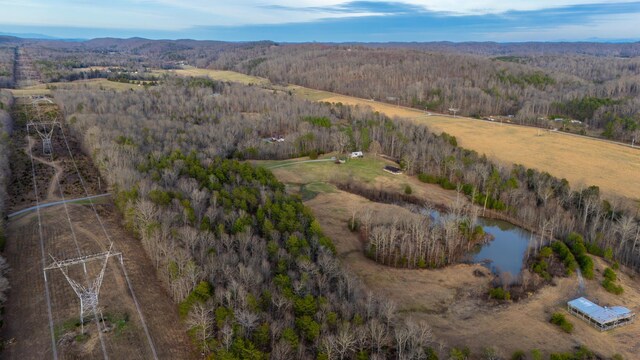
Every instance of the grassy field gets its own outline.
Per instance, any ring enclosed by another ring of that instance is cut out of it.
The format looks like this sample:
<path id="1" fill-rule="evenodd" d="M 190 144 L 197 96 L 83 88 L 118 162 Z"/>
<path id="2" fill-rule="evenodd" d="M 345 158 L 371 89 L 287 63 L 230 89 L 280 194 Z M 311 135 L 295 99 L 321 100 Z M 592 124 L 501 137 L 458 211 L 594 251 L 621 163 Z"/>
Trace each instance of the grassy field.
<path id="1" fill-rule="evenodd" d="M 566 178 L 575 187 L 586 185 L 597 185 L 608 197 L 617 196 L 640 200 L 640 186 L 637 186 L 637 179 L 640 172 L 640 150 L 608 142 L 555 132 L 551 133 L 528 127 L 506 124 L 501 124 L 461 117 L 427 116 L 421 111 L 368 100 L 291 85 L 280 89 L 290 91 L 303 98 L 314 101 L 323 101 L 348 105 L 365 106 L 391 117 L 403 118 L 416 123 L 426 125 L 435 132 L 446 132 L 457 137 L 459 145 L 485 154 L 492 159 L 507 166 L 516 163 L 547 172 L 557 177 Z M 175 71 L 180 75 L 208 76 L 214 79 L 268 85 L 269 80 L 228 71 L 189 68 Z"/>
<path id="2" fill-rule="evenodd" d="M 395 176 L 383 171 L 383 169 L 387 162 L 382 159 L 374 157 L 364 157 L 366 158 L 352 159 L 343 164 L 336 164 L 332 161 L 320 162 L 302 162 L 309 160 L 305 158 L 293 160 L 275 161 L 256 161 L 256 163 L 270 169 L 282 180 L 287 183 L 291 183 L 306 184 L 314 182 L 327 182 L 352 178 L 360 182 L 371 183 L 378 177 L 382 177 L 391 179 Z"/>
<path id="3" fill-rule="evenodd" d="M 69 89 L 78 90 L 86 87 L 91 89 L 123 91 L 143 89 L 144 87 L 134 84 L 130 84 L 111 81 L 104 79 L 90 79 L 88 80 L 79 80 L 71 82 L 66 82 L 46 84 L 40 84 L 18 89 L 8 89 L 16 97 L 22 97 L 36 95 L 46 95 L 51 93 L 52 89 Z"/>
<path id="4" fill-rule="evenodd" d="M 384 166 L 394 163 L 378 157 L 367 156 L 359 159 L 350 159 L 344 164 L 336 164 L 332 162 L 306 162 L 309 158 L 304 158 L 279 161 L 254 161 L 253 163 L 270 169 L 279 180 L 288 186 L 289 191 L 300 194 L 305 201 L 313 198 L 319 194 L 342 193 L 333 184 L 346 181 L 363 183 L 369 187 L 378 188 L 393 192 L 404 193 L 405 188 L 408 184 L 412 190 L 412 194 L 430 203 L 445 206 L 451 205 L 455 200 L 457 195 L 455 191 L 445 190 L 438 185 L 421 183 L 416 177 L 404 175 L 394 175 L 384 171 Z"/>

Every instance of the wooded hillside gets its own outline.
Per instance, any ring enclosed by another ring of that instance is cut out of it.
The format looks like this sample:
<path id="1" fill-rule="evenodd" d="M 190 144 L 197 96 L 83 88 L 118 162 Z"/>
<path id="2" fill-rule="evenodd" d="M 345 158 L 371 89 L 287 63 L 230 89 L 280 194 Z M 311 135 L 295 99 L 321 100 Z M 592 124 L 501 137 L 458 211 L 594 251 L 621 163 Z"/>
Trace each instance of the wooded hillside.
<path id="1" fill-rule="evenodd" d="M 390 102 L 448 114 L 449 108 L 459 108 L 461 114 L 478 118 L 499 115 L 514 115 L 517 122 L 545 127 L 561 127 L 552 121 L 557 118 L 580 120 L 587 126 L 574 129 L 579 133 L 592 134 L 629 142 L 634 138 L 639 138 L 640 125 L 638 116 L 640 87 L 640 68 L 637 58 L 620 58 L 568 55 L 545 56 L 539 55 L 490 57 L 449 52 L 429 52 L 403 48 L 375 48 L 359 46 L 285 45 L 245 48 L 224 52 L 215 56 L 211 67 L 234 70 L 267 78 L 276 83 L 290 83 L 364 98 Z"/>

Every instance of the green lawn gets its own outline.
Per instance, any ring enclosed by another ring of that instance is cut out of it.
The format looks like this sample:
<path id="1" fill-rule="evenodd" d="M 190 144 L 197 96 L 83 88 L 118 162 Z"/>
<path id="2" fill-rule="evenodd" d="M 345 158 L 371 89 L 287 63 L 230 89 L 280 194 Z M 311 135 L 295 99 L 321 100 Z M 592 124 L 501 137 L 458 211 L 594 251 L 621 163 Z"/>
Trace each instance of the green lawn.
<path id="1" fill-rule="evenodd" d="M 373 157 L 366 157 L 358 159 L 349 159 L 345 164 L 336 164 L 331 161 L 321 162 L 303 163 L 309 159 L 304 159 L 277 161 L 256 161 L 255 165 L 261 165 L 269 169 L 282 181 L 289 184 L 308 185 L 318 190 L 326 191 L 328 188 L 319 188 L 320 184 L 327 185 L 332 182 L 345 180 L 358 181 L 366 183 L 373 183 L 376 179 L 381 177 L 389 179 L 399 180 L 398 177 L 383 171 L 384 166 L 389 163 L 381 159 Z"/>

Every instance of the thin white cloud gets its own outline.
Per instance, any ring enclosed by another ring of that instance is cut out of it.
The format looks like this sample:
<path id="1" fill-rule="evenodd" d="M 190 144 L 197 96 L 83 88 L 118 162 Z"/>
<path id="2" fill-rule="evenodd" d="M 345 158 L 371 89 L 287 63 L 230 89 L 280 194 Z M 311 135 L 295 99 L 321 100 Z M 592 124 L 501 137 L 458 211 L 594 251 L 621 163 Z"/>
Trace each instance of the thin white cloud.
<path id="1" fill-rule="evenodd" d="M 498 14 L 510 11 L 531 11 L 579 5 L 601 4 L 613 1 L 603 0 L 457 0 L 453 1 L 441 0 L 405 0 L 401 1 L 408 4 L 421 6 L 429 11 L 444 12 L 453 14 L 468 15 L 475 15 Z M 635 2 L 638 0 L 616 0 L 615 3 L 630 3 Z"/>
<path id="2" fill-rule="evenodd" d="M 335 7 L 342 6 L 348 10 L 348 4 L 358 1 L 348 0 L 239 0 L 229 2 L 225 1 L 195 0 L 188 1 L 180 0 L 142 0 L 150 3 L 155 2 L 174 7 L 212 14 L 223 15 L 233 22 L 238 25 L 255 24 L 270 24 L 288 22 L 303 22 L 336 17 L 371 15 L 385 15 L 378 12 L 364 12 L 357 10 L 351 13 L 330 11 Z M 499 14 L 511 11 L 531 11 L 579 5 L 587 5 L 611 3 L 611 1 L 601 0 L 459 0 L 365 0 L 361 2 L 387 4 L 391 3 L 412 5 L 425 11 L 440 12 L 452 15 L 476 15 Z M 632 3 L 638 0 L 616 0 L 615 3 Z M 315 11 L 308 11 L 311 7 Z M 324 7 L 328 11 L 321 11 Z"/>
<path id="3" fill-rule="evenodd" d="M 437 0 L 358 0 L 354 1 L 342 0 L 112 0 L 99 2 L 90 0 L 0 0 L 0 23 L 7 25 L 49 26 L 172 31 L 186 30 L 195 27 L 266 25 L 289 23 L 306 23 L 324 19 L 332 19 L 348 17 L 379 16 L 392 14 L 396 7 L 400 11 L 404 9 L 422 9 L 426 12 L 434 12 L 452 15 L 482 15 L 493 14 L 500 16 L 511 11 L 533 11 L 579 5 L 611 3 L 607 0 Z M 610 22 L 600 26 L 607 32 L 615 31 L 637 33 L 636 27 Z M 559 30 L 517 29 L 515 33 L 534 32 L 557 38 Z M 567 25 L 562 31 L 577 32 L 581 29 L 593 33 L 589 26 Z M 626 16 L 623 24 L 637 23 L 638 17 Z M 591 14 L 590 18 L 613 18 L 604 14 Z M 615 0 L 616 4 L 636 2 L 633 0 Z M 506 37 L 516 35 L 503 34 Z"/>
<path id="4" fill-rule="evenodd" d="M 501 42 L 522 41 L 579 41 L 601 39 L 601 40 L 612 39 L 619 40 L 640 38 L 640 27 L 638 27 L 638 19 L 640 19 L 640 13 L 631 13 L 627 14 L 617 14 L 605 15 L 586 24 L 580 24 L 560 25 L 543 28 L 514 28 L 507 32 L 493 32 L 479 33 L 483 40 L 488 40 Z"/>

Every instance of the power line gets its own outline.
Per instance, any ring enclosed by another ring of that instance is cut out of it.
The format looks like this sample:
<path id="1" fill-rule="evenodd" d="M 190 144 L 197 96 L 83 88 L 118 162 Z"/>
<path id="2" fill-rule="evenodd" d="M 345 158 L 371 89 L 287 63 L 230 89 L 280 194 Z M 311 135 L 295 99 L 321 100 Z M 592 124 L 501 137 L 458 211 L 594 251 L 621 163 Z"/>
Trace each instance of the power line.
<path id="1" fill-rule="evenodd" d="M 30 158 L 32 167 L 32 178 L 33 182 L 37 208 L 38 230 L 40 240 L 41 256 L 45 289 L 45 298 L 47 305 L 47 309 L 52 345 L 52 351 L 54 360 L 58 359 L 53 320 L 51 302 L 49 289 L 47 275 L 44 269 L 45 265 L 44 239 L 42 231 L 42 224 L 39 203 L 39 199 L 37 183 L 35 173 L 35 166 L 31 149 L 30 137 L 27 136 L 29 143 L 28 145 Z"/>
<path id="2" fill-rule="evenodd" d="M 105 236 L 111 245 L 112 247 L 113 242 L 96 208 L 92 198 L 89 194 L 83 178 L 80 172 L 70 147 L 66 135 L 61 125 L 60 130 L 69 155 L 82 187 L 93 211 L 100 225 Z M 134 303 L 149 345 L 153 355 L 154 359 L 158 360 L 157 352 L 144 317 L 129 278 L 128 274 L 124 265 L 123 256 L 120 256 L 120 264 L 126 280 L 130 294 Z"/>

